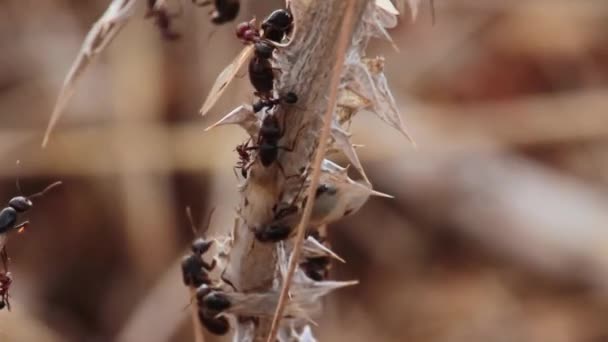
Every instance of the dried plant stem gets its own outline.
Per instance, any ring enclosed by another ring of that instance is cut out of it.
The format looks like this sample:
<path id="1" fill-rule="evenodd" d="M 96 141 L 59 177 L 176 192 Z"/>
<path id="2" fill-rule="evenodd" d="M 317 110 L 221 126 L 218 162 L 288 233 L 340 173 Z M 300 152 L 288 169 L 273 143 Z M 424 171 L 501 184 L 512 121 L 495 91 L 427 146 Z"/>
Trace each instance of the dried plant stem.
<path id="1" fill-rule="evenodd" d="M 198 318 L 198 309 L 197 305 L 191 303 L 190 308 L 192 321 L 194 334 L 194 342 L 205 342 L 204 336 L 203 334 L 201 325 Z M 196 294 L 196 289 L 191 287 L 190 292 L 191 298 L 194 298 Z"/>
<path id="2" fill-rule="evenodd" d="M 345 14 L 338 39 L 335 60 L 335 64 L 332 72 L 329 89 L 330 93 L 325 114 L 323 118 L 323 125 L 318 144 L 312 168 L 313 172 L 311 177 L 311 181 L 307 193 L 307 198 L 314 198 L 318 186 L 321 173 L 321 165 L 326 153 L 327 145 L 330 135 L 330 131 L 333 113 L 335 108 L 339 84 L 347 50 L 349 46 L 351 36 L 355 26 L 353 22 L 355 2 L 359 0 L 349 0 L 347 5 Z M 267 342 L 272 342 L 276 339 L 279 323 L 284 311 L 289 290 L 295 270 L 299 260 L 306 229 L 310 221 L 314 201 L 308 201 L 304 207 L 303 214 L 297 229 L 297 234 L 295 238 L 293 251 L 291 255 L 288 269 L 283 282 L 281 292 L 268 337 Z"/>

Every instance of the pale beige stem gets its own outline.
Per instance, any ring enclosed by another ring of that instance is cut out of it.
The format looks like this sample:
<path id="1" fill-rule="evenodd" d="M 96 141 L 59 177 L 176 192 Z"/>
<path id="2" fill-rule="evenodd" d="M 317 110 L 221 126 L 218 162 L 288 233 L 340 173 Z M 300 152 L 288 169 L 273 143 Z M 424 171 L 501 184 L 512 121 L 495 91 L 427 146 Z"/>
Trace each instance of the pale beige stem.
<path id="1" fill-rule="evenodd" d="M 338 38 L 335 62 L 330 81 L 330 93 L 325 114 L 323 118 L 323 126 L 319 140 L 312 168 L 313 172 L 310 185 L 307 192 L 307 198 L 314 198 L 318 186 L 321 173 L 321 165 L 325 155 L 329 138 L 333 113 L 335 108 L 339 84 L 346 54 L 354 28 L 354 11 L 356 2 L 364 3 L 366 1 L 354 0 L 349 0 L 341 27 L 340 35 Z M 279 324 L 285 308 L 287 297 L 293 276 L 298 263 L 307 226 L 309 224 L 314 201 L 307 201 L 303 213 L 301 220 L 298 226 L 293 251 L 291 255 L 288 270 L 283 282 L 278 304 L 272 322 L 267 342 L 273 342 L 276 338 Z"/>

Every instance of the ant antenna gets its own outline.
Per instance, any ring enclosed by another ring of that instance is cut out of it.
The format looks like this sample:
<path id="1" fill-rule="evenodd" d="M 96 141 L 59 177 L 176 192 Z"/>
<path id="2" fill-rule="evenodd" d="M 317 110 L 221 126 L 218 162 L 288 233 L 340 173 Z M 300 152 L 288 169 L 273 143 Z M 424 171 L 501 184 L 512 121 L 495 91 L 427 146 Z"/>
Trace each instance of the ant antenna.
<path id="1" fill-rule="evenodd" d="M 190 206 L 186 206 L 185 211 L 186 211 L 186 215 L 191 226 L 192 231 L 194 235 L 195 236 L 199 235 L 198 234 L 197 228 L 194 222 Z"/>
<path id="2" fill-rule="evenodd" d="M 16 185 L 19 195 L 22 195 L 23 193 L 21 189 L 20 183 L 20 179 L 19 174 L 17 174 L 16 181 Z M 17 160 L 16 163 L 17 169 L 20 170 L 20 160 Z"/>
<path id="3" fill-rule="evenodd" d="M 209 44 L 210 41 L 212 37 L 213 37 L 217 30 L 217 29 L 214 25 L 213 29 L 212 29 L 207 37 L 207 40 L 205 44 Z"/>
<path id="4" fill-rule="evenodd" d="M 207 217 L 207 219 L 204 226 L 204 230 L 207 231 L 209 228 L 211 222 L 212 216 L 215 210 L 215 207 L 212 207 Z"/>
<path id="5" fill-rule="evenodd" d="M 52 189 L 62 184 L 62 182 L 60 181 L 58 181 L 51 184 L 41 191 L 37 193 L 31 195 L 26 198 L 31 199 L 42 196 Z"/>

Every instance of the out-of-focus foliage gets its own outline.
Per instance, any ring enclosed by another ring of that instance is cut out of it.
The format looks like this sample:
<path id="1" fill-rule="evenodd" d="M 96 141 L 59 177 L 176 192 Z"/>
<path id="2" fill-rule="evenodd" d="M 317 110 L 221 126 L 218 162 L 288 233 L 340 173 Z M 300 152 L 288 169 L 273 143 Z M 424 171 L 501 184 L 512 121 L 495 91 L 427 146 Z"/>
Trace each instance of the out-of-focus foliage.
<path id="1" fill-rule="evenodd" d="M 433 27 L 429 8 L 421 3 L 415 24 L 405 8 L 398 27 L 390 32 L 400 54 L 385 42 L 375 41 L 369 56 L 385 55 L 385 72 L 404 120 L 419 146 L 415 150 L 372 115 L 358 116 L 353 120 L 353 143 L 366 145 L 357 149 L 367 174 L 378 190 L 397 196 L 394 200 L 373 198 L 356 216 L 329 228 L 333 249 L 349 263 L 333 265 L 333 279 L 360 279 L 360 283 L 332 296 L 319 328 L 321 341 L 602 341 L 608 338 L 606 294 L 608 265 L 605 248 L 608 237 L 608 165 L 606 85 L 608 81 L 607 4 L 601 0 L 578 1 L 556 0 L 516 1 L 436 0 L 436 23 Z M 190 7 L 174 22 L 183 39 L 173 42 L 163 41 L 151 20 L 143 20 L 144 6 L 139 3 L 135 16 L 85 74 L 46 150 L 38 147 L 61 84 L 89 28 L 106 9 L 109 1 L 6 1 L 0 14 L 0 81 L 2 194 L 5 201 L 16 194 L 15 179 L 19 174 L 24 192 L 32 193 L 59 178 L 65 185 L 37 202 L 28 217 L 33 225 L 23 234 L 11 236 L 8 247 L 12 258 L 12 312 L 0 311 L 0 341 L 108 340 L 143 341 L 190 340 L 192 331 L 185 307 L 191 298 L 180 282 L 177 262 L 192 236 L 182 208 L 190 204 L 200 216 L 211 206 L 218 206 L 210 231 L 211 235 L 232 227 L 236 180 L 231 169 L 237 159 L 234 142 L 246 136 L 235 127 L 203 133 L 203 129 L 224 115 L 235 103 L 251 101 L 247 77 L 238 80 L 204 119 L 197 112 L 217 73 L 243 48 L 233 34 L 234 25 L 211 27 L 207 10 Z M 263 15 L 282 3 L 245 1 L 238 22 Z"/>

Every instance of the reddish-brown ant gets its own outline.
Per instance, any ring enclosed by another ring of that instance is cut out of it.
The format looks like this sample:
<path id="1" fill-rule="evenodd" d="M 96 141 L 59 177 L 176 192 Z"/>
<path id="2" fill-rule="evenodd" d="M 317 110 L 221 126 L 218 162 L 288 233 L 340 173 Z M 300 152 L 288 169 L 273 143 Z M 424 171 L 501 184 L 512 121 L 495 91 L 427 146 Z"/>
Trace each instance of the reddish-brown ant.
<path id="1" fill-rule="evenodd" d="M 251 156 L 249 151 L 248 146 L 250 139 L 244 143 L 237 145 L 235 149 L 239 157 L 237 164 L 234 168 L 235 176 L 236 174 L 236 170 L 239 169 L 241 170 L 241 175 L 245 178 L 247 178 L 247 171 L 250 165 L 251 160 Z"/>
<path id="2" fill-rule="evenodd" d="M 12 278 L 10 272 L 1 272 L 0 275 L 0 310 L 2 310 L 5 306 L 10 312 L 11 308 L 9 298 L 9 293 L 8 293 L 10 286 L 12 282 Z"/>

